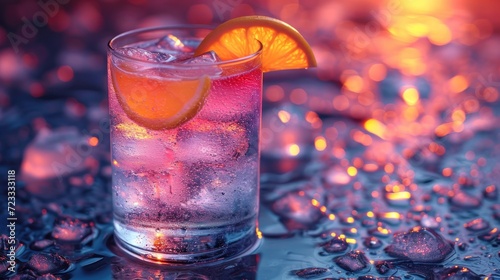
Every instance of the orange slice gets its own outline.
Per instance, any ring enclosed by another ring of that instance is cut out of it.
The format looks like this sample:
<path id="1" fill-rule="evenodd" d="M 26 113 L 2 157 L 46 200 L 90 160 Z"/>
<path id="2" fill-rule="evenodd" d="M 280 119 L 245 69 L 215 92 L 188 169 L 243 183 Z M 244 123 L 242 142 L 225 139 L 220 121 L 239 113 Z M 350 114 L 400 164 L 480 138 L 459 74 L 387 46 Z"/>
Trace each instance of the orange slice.
<path id="1" fill-rule="evenodd" d="M 208 34 L 195 51 L 196 56 L 211 50 L 215 51 L 222 60 L 227 60 L 234 59 L 246 56 L 256 52 L 259 48 L 259 44 L 256 40 L 260 41 L 263 47 L 262 54 L 262 69 L 264 72 L 289 69 L 301 69 L 316 66 L 316 61 L 310 46 L 296 29 L 284 22 L 277 19 L 264 16 L 246 16 L 235 18 L 221 24 Z"/>
<path id="2" fill-rule="evenodd" d="M 127 72 L 115 66 L 112 66 L 111 72 L 116 95 L 121 106 L 129 118 L 138 124 L 147 128 L 157 130 L 170 129 L 178 126 L 193 118 L 201 109 L 208 94 L 210 86 L 210 79 L 206 75 L 194 80 L 169 80 L 158 77 L 145 76 L 135 73 Z"/>

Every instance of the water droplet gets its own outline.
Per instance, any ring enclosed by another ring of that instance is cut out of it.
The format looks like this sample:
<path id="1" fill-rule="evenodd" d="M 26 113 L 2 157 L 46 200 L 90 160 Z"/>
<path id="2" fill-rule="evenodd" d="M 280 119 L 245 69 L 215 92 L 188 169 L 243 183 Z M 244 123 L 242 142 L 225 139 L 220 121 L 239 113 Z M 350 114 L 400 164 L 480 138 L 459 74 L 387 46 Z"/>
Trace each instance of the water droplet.
<path id="1" fill-rule="evenodd" d="M 493 229 L 486 233 L 479 235 L 478 237 L 480 240 L 487 241 L 489 242 L 494 240 L 495 239 L 500 242 L 500 233 L 497 228 L 493 228 Z"/>
<path id="2" fill-rule="evenodd" d="M 467 230 L 474 231 L 480 231 L 489 228 L 490 224 L 485 220 L 482 218 L 477 218 L 466 223 L 464 226 Z"/>
<path id="3" fill-rule="evenodd" d="M 307 229 L 316 223 L 322 215 L 318 207 L 314 206 L 311 202 L 313 198 L 302 192 L 292 192 L 283 196 L 272 203 L 271 208 L 273 212 L 282 218 L 285 225 L 288 229 Z"/>
<path id="4" fill-rule="evenodd" d="M 453 246 L 440 235 L 438 233 L 431 229 L 416 227 L 407 232 L 402 232 L 394 234 L 393 243 L 384 249 L 390 256 L 420 262 L 442 262 L 453 250 Z"/>
<path id="5" fill-rule="evenodd" d="M 363 242 L 363 243 L 367 248 L 371 249 L 375 249 L 380 248 L 383 244 L 381 240 L 374 236 L 370 236 L 366 238 L 365 238 Z"/>
<path id="6" fill-rule="evenodd" d="M 352 272 L 357 272 L 367 267 L 369 262 L 363 252 L 356 250 L 358 251 L 352 251 L 344 255 L 337 257 L 333 259 L 336 264 L 345 270 Z"/>
<path id="7" fill-rule="evenodd" d="M 374 263 L 377 271 L 378 272 L 381 274 L 385 274 L 390 270 L 393 268 L 393 264 L 387 261 L 378 261 Z"/>
<path id="8" fill-rule="evenodd" d="M 91 235 L 93 227 L 93 224 L 89 223 L 70 217 L 60 219 L 56 220 L 52 233 L 52 237 L 57 241 L 63 243 L 71 243 L 75 244 L 78 243 L 83 242 L 85 238 Z"/>
<path id="9" fill-rule="evenodd" d="M 52 274 L 44 274 L 44 275 L 37 277 L 36 280 L 57 280 L 62 279 L 57 277 Z"/>
<path id="10" fill-rule="evenodd" d="M 322 244 L 321 245 L 321 246 L 326 252 L 331 253 L 337 253 L 345 251 L 348 247 L 348 245 L 344 238 L 335 237 L 330 240 Z"/>
<path id="11" fill-rule="evenodd" d="M 428 215 L 425 215 L 421 218 L 420 223 L 422 226 L 423 227 L 435 229 L 439 227 L 439 223 L 436 218 Z"/>
<path id="12" fill-rule="evenodd" d="M 460 192 L 455 194 L 449 198 L 451 205 L 461 208 L 467 208 L 465 209 L 475 208 L 479 207 L 481 204 L 481 200 L 478 198 L 471 196 L 464 192 Z"/>
<path id="13" fill-rule="evenodd" d="M 33 255 L 25 265 L 29 269 L 33 270 L 39 274 L 54 273 L 59 272 L 69 267 L 69 261 L 63 257 L 57 254 L 49 254 L 39 253 Z"/>
<path id="14" fill-rule="evenodd" d="M 435 272 L 433 279 L 440 280 L 477 280 L 475 279 L 480 280 L 481 278 L 476 274 L 469 269 L 464 267 L 458 266 L 452 266 L 454 267 L 445 268 Z"/>
<path id="15" fill-rule="evenodd" d="M 51 246 L 55 243 L 54 242 L 53 240 L 52 240 L 45 239 L 36 241 L 31 245 L 31 249 L 36 250 L 42 250 Z"/>
<path id="16" fill-rule="evenodd" d="M 306 268 L 298 270 L 293 270 L 292 273 L 296 275 L 300 278 L 310 278 L 323 274 L 329 270 L 325 268 L 311 267 L 310 268 Z"/>

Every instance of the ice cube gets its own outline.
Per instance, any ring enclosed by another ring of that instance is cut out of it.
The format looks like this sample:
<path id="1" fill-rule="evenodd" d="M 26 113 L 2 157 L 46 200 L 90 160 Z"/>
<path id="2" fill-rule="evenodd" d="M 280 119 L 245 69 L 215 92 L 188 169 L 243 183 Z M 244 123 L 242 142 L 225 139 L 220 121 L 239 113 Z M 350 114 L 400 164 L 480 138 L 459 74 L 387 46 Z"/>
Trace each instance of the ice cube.
<path id="1" fill-rule="evenodd" d="M 134 170 L 138 171 L 145 170 L 151 171 L 152 170 L 160 171 L 165 170 L 167 166 L 173 159 L 173 152 L 169 146 L 172 139 L 168 139 L 169 135 L 164 135 L 152 134 L 145 129 L 132 122 L 124 122 L 112 127 L 112 135 L 113 139 L 112 152 L 112 164 L 116 167 L 127 170 Z"/>
<path id="2" fill-rule="evenodd" d="M 222 69 L 216 65 L 212 64 L 220 60 L 214 52 L 208 52 L 198 56 L 193 57 L 191 52 L 186 55 L 176 54 L 177 59 L 173 62 L 183 65 L 188 65 L 193 67 L 180 67 L 173 71 L 172 70 L 164 71 L 161 75 L 165 77 L 169 77 L 189 79 L 197 78 L 202 76 L 207 75 L 212 78 L 220 77 L 222 73 Z"/>
<path id="3" fill-rule="evenodd" d="M 339 266 L 345 270 L 351 272 L 357 272 L 364 269 L 365 268 L 369 265 L 369 262 L 363 252 L 356 250 L 358 251 L 352 251 L 344 255 L 334 258 L 334 262 Z"/>
<path id="4" fill-rule="evenodd" d="M 214 51 L 210 51 L 197 56 L 193 57 L 179 61 L 179 63 L 188 64 L 200 64 L 213 63 L 222 61 Z"/>
<path id="5" fill-rule="evenodd" d="M 30 143 L 25 151 L 21 168 L 22 176 L 37 179 L 48 179 L 56 177 L 61 177 L 87 169 L 86 160 L 94 153 L 88 143 L 88 136 L 81 135 L 75 128 L 61 128 L 53 131 L 48 129 L 44 129 L 39 132 L 34 140 Z"/>
<path id="6" fill-rule="evenodd" d="M 258 186 L 257 171 L 257 164 L 249 160 L 246 162 L 241 162 L 230 164 L 222 165 L 218 163 L 213 164 L 207 163 L 193 163 L 184 165 L 184 173 L 177 175 L 183 178 L 184 190 L 189 193 L 189 200 L 182 204 L 190 209 L 195 209 L 201 213 L 216 213 L 219 217 L 224 216 L 230 217 L 239 216 L 246 216 L 253 211 L 256 206 L 255 199 L 258 195 L 255 186 Z"/>
<path id="7" fill-rule="evenodd" d="M 38 253 L 32 256 L 26 264 L 26 268 L 30 269 L 39 274 L 53 273 L 60 272 L 68 268 L 70 263 L 67 259 L 55 253 L 52 254 Z"/>
<path id="8" fill-rule="evenodd" d="M 453 252 L 453 246 L 439 234 L 435 230 L 417 227 L 407 232 L 402 232 L 394 234 L 393 243 L 384 249 L 390 256 L 413 261 L 416 262 L 424 262 L 431 263 L 440 262 L 446 259 L 449 254 Z"/>
<path id="9" fill-rule="evenodd" d="M 115 51 L 129 57 L 147 62 L 167 62 L 171 61 L 175 59 L 175 55 L 169 54 L 159 52 L 151 51 L 144 49 L 132 47 L 127 47 L 123 48 L 119 48 Z"/>
<path id="10" fill-rule="evenodd" d="M 244 127 L 235 122 L 215 122 L 199 120 L 191 122 L 179 129 L 176 139 L 177 141 L 176 155 L 179 161 L 188 162 L 211 162 L 226 163 L 233 161 L 246 154 L 249 149 L 249 141 L 246 135 Z"/>
<path id="11" fill-rule="evenodd" d="M 82 242 L 88 237 L 92 234 L 93 224 L 89 223 L 76 219 L 67 217 L 69 218 L 63 218 L 56 221 L 52 233 L 52 237 L 58 242 L 62 243 L 66 243 L 77 244 Z"/>
<path id="12" fill-rule="evenodd" d="M 181 52 L 185 53 L 194 51 L 194 47 L 193 49 L 192 46 L 187 45 L 182 41 L 174 35 L 170 34 L 158 40 L 155 46 L 157 51 L 168 53 L 176 53 L 176 54 Z"/>
<path id="13" fill-rule="evenodd" d="M 299 191 L 293 191 L 272 202 L 271 207 L 272 211 L 280 217 L 282 221 L 289 230 L 302 229 L 306 229 L 314 227 L 315 223 L 320 219 L 322 215 L 318 207 L 311 204 L 312 196 L 306 195 Z"/>

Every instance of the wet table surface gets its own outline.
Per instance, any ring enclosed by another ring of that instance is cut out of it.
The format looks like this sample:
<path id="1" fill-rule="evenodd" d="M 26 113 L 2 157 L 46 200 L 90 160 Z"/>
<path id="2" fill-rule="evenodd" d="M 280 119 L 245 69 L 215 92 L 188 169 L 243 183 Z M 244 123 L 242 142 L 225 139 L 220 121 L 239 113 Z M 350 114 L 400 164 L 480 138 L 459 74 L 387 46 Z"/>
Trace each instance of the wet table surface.
<path id="1" fill-rule="evenodd" d="M 342 36 L 342 30 L 360 30 L 352 25 L 339 25 L 337 37 L 330 38 L 317 29 L 314 45 L 320 69 L 266 74 L 263 95 L 262 150 L 259 230 L 262 238 L 257 250 L 234 260 L 188 269 L 147 264 L 125 257 L 114 245 L 112 231 L 109 132 L 103 51 L 87 45 L 77 50 L 54 45 L 61 41 L 33 45 L 21 56 L 4 43 L 0 58 L 0 66 L 17 74 L 2 72 L 0 90 L 0 177 L 4 186 L 15 179 L 15 212 L 7 208 L 7 191 L 1 194 L 0 220 L 15 224 L 15 230 L 2 226 L 0 244 L 0 278 L 25 279 L 373 279 L 498 279 L 500 275 L 500 202 L 499 197 L 500 161 L 499 36 L 491 32 L 485 35 L 480 30 L 475 41 L 423 35 L 411 42 L 394 40 L 397 33 L 367 32 L 368 45 L 358 37 Z M 40 64 L 39 53 L 45 53 L 51 63 Z M 53 45 L 58 56 L 46 51 Z M 14 244 L 15 259 L 10 264 Z M 15 264 L 15 273 L 8 269 Z"/>

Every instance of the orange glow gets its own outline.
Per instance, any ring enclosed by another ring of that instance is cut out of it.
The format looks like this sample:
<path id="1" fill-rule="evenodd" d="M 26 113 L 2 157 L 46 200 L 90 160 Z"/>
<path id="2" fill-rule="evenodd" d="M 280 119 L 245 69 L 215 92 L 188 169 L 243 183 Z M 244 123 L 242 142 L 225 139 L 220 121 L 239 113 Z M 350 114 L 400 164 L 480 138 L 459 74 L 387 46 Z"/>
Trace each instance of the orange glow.
<path id="1" fill-rule="evenodd" d="M 451 168 L 444 168 L 442 171 L 443 176 L 448 177 L 450 177 L 453 173 L 453 172 Z"/>
<path id="2" fill-rule="evenodd" d="M 311 202 L 312 205 L 317 207 L 319 204 L 319 203 L 316 199 L 312 199 Z"/>
<path id="3" fill-rule="evenodd" d="M 450 29 L 445 25 L 441 23 L 438 23 L 434 25 L 433 24 L 432 28 L 429 33 L 428 38 L 431 43 L 438 46 L 442 46 L 448 44 L 452 39 L 452 34 Z"/>
<path id="4" fill-rule="evenodd" d="M 360 76 L 354 75 L 352 76 L 347 77 L 344 83 L 344 86 L 349 90 L 353 92 L 359 93 L 362 91 L 363 87 L 363 80 Z"/>
<path id="5" fill-rule="evenodd" d="M 265 92 L 266 99 L 272 102 L 276 102 L 281 100 L 283 99 L 285 95 L 284 91 L 282 87 L 277 85 L 272 85 L 268 87 Z"/>
<path id="6" fill-rule="evenodd" d="M 411 87 L 406 89 L 405 89 L 402 94 L 402 97 L 405 102 L 410 106 L 416 105 L 418 103 L 419 99 L 419 93 L 416 88 Z"/>
<path id="7" fill-rule="evenodd" d="M 367 217 L 372 218 L 374 217 L 374 213 L 372 211 L 368 211 L 366 214 Z"/>
<path id="8" fill-rule="evenodd" d="M 73 70 L 70 66 L 65 65 L 58 68 L 57 72 L 57 76 L 59 79 L 60 80 L 64 82 L 68 82 L 72 80 L 74 75 Z"/>
<path id="9" fill-rule="evenodd" d="M 354 221 L 355 221 L 353 217 L 348 217 L 346 220 L 347 223 L 354 223 Z"/>
<path id="10" fill-rule="evenodd" d="M 401 217 L 401 215 L 397 212 L 388 212 L 383 214 L 383 218 L 390 219 L 400 219 Z"/>
<path id="11" fill-rule="evenodd" d="M 263 235 L 259 228 L 257 226 L 256 230 L 256 234 L 259 239 L 262 239 Z"/>
<path id="12" fill-rule="evenodd" d="M 99 141 L 97 137 L 90 137 L 88 140 L 89 145 L 94 147 L 98 145 Z"/>
<path id="13" fill-rule="evenodd" d="M 357 170 L 354 166 L 350 166 L 349 168 L 348 166 L 347 173 L 352 177 L 356 176 L 357 172 Z"/>
<path id="14" fill-rule="evenodd" d="M 394 165 L 392 163 L 388 163 L 384 166 L 384 170 L 385 172 L 390 174 L 394 172 Z"/>
<path id="15" fill-rule="evenodd" d="M 454 93 L 458 93 L 463 91 L 468 88 L 469 85 L 467 80 L 464 76 L 460 75 L 458 75 L 449 80 L 449 87 L 450 91 Z"/>
<path id="16" fill-rule="evenodd" d="M 410 121 L 408 122 L 414 121 L 418 118 L 419 114 L 419 112 L 417 108 L 413 107 L 407 107 L 403 112 L 403 116 L 405 120 Z"/>
<path id="17" fill-rule="evenodd" d="M 386 67 L 382 64 L 374 64 L 369 68 L 368 73 L 370 79 L 377 82 L 381 81 L 386 77 L 387 71 Z"/>
<path id="18" fill-rule="evenodd" d="M 390 200 L 396 201 L 401 200 L 407 200 L 411 198 L 411 193 L 407 191 L 401 191 L 403 192 L 388 193 L 386 194 L 386 198 Z"/>
<path id="19" fill-rule="evenodd" d="M 364 163 L 362 158 L 357 157 L 353 159 L 353 166 L 357 168 L 361 168 L 362 167 Z"/>
<path id="20" fill-rule="evenodd" d="M 308 98 L 307 95 L 307 94 L 303 89 L 299 88 L 292 90 L 290 94 L 290 101 L 293 103 L 298 105 L 306 103 Z"/>
<path id="21" fill-rule="evenodd" d="M 436 136 L 441 137 L 443 137 L 449 134 L 453 131 L 453 123 L 445 123 L 443 124 L 442 124 L 437 127 L 436 126 L 435 132 Z"/>
<path id="22" fill-rule="evenodd" d="M 384 124 L 377 120 L 373 119 L 369 119 L 364 123 L 364 127 L 365 129 L 373 134 L 374 134 L 383 139 L 386 132 L 386 127 Z"/>
<path id="23" fill-rule="evenodd" d="M 306 114 L 305 118 L 307 122 L 309 122 L 313 128 L 319 128 L 322 126 L 322 122 L 317 113 L 316 113 L 312 111 L 308 111 Z"/>
<path id="24" fill-rule="evenodd" d="M 339 158 L 344 158 L 345 156 L 345 150 L 339 147 L 336 147 L 332 149 L 332 153 L 334 157 L 341 159 Z"/>
<path id="25" fill-rule="evenodd" d="M 346 96 L 342 95 L 338 95 L 334 97 L 333 102 L 333 106 L 336 110 L 341 111 L 343 111 L 349 108 L 349 104 L 350 104 L 349 100 Z"/>
<path id="26" fill-rule="evenodd" d="M 498 92 L 494 87 L 486 87 L 488 88 L 484 89 L 481 95 L 484 100 L 488 102 L 492 103 L 497 101 L 499 97 L 499 93 Z"/>
<path id="27" fill-rule="evenodd" d="M 112 161 L 113 165 L 114 165 L 118 167 L 119 167 L 119 164 L 117 160 L 114 160 Z"/>
<path id="28" fill-rule="evenodd" d="M 336 216 L 333 214 L 329 214 L 328 218 L 331 220 L 335 220 Z"/>
<path id="29" fill-rule="evenodd" d="M 352 238 L 347 238 L 345 239 L 346 243 L 352 244 L 356 244 L 356 239 Z"/>
<path id="30" fill-rule="evenodd" d="M 469 99 L 463 103 L 464 109 L 466 113 L 470 113 L 478 111 L 480 106 L 478 101 L 475 99 Z"/>
<path id="31" fill-rule="evenodd" d="M 389 229 L 381 228 L 383 227 L 378 227 L 377 230 L 378 232 L 384 235 L 386 235 L 390 234 L 390 230 Z"/>
<path id="32" fill-rule="evenodd" d="M 327 209 L 326 206 L 321 206 L 320 209 L 321 212 L 324 213 L 325 213 Z"/>
<path id="33" fill-rule="evenodd" d="M 429 144 L 429 151 L 430 151 L 440 156 L 444 155 L 446 150 L 445 149 L 443 146 L 438 144 L 434 142 L 433 142 Z"/>
<path id="34" fill-rule="evenodd" d="M 289 146 L 288 150 L 289 154 L 293 156 L 297 156 L 300 152 L 300 148 L 297 144 L 293 144 Z"/>
<path id="35" fill-rule="evenodd" d="M 368 163 L 364 165 L 363 170 L 369 172 L 374 172 L 378 170 L 379 166 L 377 164 L 373 163 Z"/>
<path id="36" fill-rule="evenodd" d="M 278 116 L 282 123 L 288 123 L 290 121 L 291 117 L 291 116 L 287 111 L 281 110 L 278 112 Z"/>
<path id="37" fill-rule="evenodd" d="M 356 228 L 351 228 L 350 231 L 351 233 L 356 234 L 358 232 Z"/>
<path id="38" fill-rule="evenodd" d="M 315 146 L 316 150 L 320 151 L 324 151 L 326 149 L 327 145 L 326 139 L 322 136 L 319 136 L 315 138 Z"/>
<path id="39" fill-rule="evenodd" d="M 454 110 L 452 114 L 452 119 L 454 122 L 463 123 L 466 119 L 466 115 L 464 111 L 459 109 L 455 110 Z"/>

